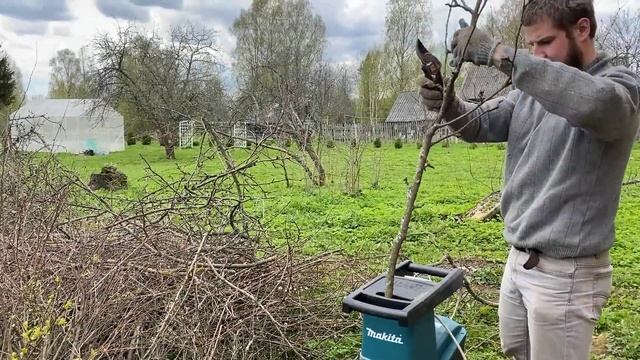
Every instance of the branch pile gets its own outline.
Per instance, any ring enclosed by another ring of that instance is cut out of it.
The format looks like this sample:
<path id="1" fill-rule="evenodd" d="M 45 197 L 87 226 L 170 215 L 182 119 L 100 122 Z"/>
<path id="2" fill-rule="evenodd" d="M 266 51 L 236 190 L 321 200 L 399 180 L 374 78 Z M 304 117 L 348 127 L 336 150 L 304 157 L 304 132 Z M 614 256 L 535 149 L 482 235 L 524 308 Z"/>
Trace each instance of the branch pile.
<path id="1" fill-rule="evenodd" d="M 260 224 L 243 209 L 244 198 L 235 192 L 242 174 L 207 177 L 197 171 L 171 182 L 158 176 L 152 177 L 146 195 L 127 201 L 112 195 L 97 195 L 73 174 L 65 170 L 51 158 L 5 151 L 0 154 L 0 300 L 0 353 L 3 357 L 53 359 L 69 358 L 170 359 L 266 359 L 323 358 L 333 338 L 351 329 L 355 321 L 340 314 L 339 299 L 362 279 L 352 279 L 355 271 L 341 264 L 349 263 L 334 253 L 302 257 L 297 238 L 289 244 L 276 246 L 261 238 Z"/>

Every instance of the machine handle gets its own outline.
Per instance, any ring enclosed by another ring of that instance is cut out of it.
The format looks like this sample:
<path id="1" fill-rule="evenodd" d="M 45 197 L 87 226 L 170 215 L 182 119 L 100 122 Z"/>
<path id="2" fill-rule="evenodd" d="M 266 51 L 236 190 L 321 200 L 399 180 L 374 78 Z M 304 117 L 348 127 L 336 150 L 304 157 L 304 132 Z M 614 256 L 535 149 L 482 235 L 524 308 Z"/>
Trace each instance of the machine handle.
<path id="1" fill-rule="evenodd" d="M 408 263 L 406 269 L 411 272 L 417 273 L 444 278 L 452 272 L 451 270 L 422 265 L 412 263 Z"/>
<path id="2" fill-rule="evenodd" d="M 401 275 L 411 273 L 417 273 L 442 278 L 433 292 L 429 297 L 436 305 L 440 303 L 450 296 L 463 286 L 464 276 L 464 272 L 460 269 L 446 269 L 416 264 L 415 264 L 410 261 L 406 261 L 401 263 L 396 270 L 396 274 Z"/>
<path id="3" fill-rule="evenodd" d="M 343 301 L 343 311 L 348 312 L 355 310 L 360 312 L 389 319 L 399 320 L 400 325 L 405 326 L 420 318 L 425 314 L 432 311 L 439 304 L 445 300 L 463 286 L 464 272 L 460 269 L 446 269 L 414 264 L 410 261 L 405 261 L 397 266 L 395 276 L 406 276 L 418 273 L 443 278 L 438 282 L 433 284 L 432 288 L 412 300 L 397 298 L 387 298 L 381 295 L 365 290 L 384 280 L 386 276 L 381 275 L 347 296 Z"/>

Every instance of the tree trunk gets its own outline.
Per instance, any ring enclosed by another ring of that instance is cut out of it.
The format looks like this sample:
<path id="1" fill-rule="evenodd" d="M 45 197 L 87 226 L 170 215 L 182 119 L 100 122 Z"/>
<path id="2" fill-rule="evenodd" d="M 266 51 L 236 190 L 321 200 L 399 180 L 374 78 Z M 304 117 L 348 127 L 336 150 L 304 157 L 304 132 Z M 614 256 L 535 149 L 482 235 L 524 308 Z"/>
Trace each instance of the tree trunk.
<path id="1" fill-rule="evenodd" d="M 175 145 L 171 144 L 167 144 L 169 145 L 164 145 L 166 157 L 166 159 L 175 160 Z"/>
<path id="2" fill-rule="evenodd" d="M 324 186 L 326 183 L 326 174 L 324 168 L 320 159 L 317 153 L 309 143 L 308 138 L 305 134 L 300 134 L 296 132 L 295 140 L 298 145 L 300 149 L 307 153 L 313 163 L 316 170 L 316 176 L 313 176 L 310 172 L 305 169 L 315 185 L 320 186 Z"/>
<path id="3" fill-rule="evenodd" d="M 324 186 L 326 183 L 326 174 L 324 168 L 318 155 L 314 149 L 310 146 L 307 146 L 305 149 L 307 153 L 313 162 L 317 172 L 317 186 Z"/>
<path id="4" fill-rule="evenodd" d="M 295 161 L 300 165 L 307 176 L 314 184 L 320 186 L 318 179 L 315 178 L 313 173 L 309 167 L 306 163 L 304 156 L 300 156 L 295 154 L 291 151 L 290 155 L 293 159 Z"/>
<path id="5" fill-rule="evenodd" d="M 160 134 L 160 144 L 164 147 L 166 159 L 175 160 L 175 154 L 176 138 L 175 133 L 168 130 L 166 130 Z"/>
<path id="6" fill-rule="evenodd" d="M 390 298 L 393 297 L 395 270 L 402 244 L 406 238 L 408 231 L 411 218 L 413 212 L 427 162 L 428 157 L 432 144 L 433 137 L 437 128 L 432 125 L 424 134 L 422 141 L 422 146 L 417 165 L 413 183 L 407 195 L 407 199 L 404 213 L 401 221 L 401 225 L 398 233 L 392 244 L 392 249 L 390 254 L 386 279 L 386 283 L 385 296 Z"/>
<path id="7" fill-rule="evenodd" d="M 454 96 L 454 85 L 459 75 L 462 64 L 461 61 L 452 73 L 452 77 L 445 83 L 443 94 L 443 102 L 439 111 L 436 122 L 430 125 L 427 130 L 423 133 L 421 150 L 417 165 L 413 183 L 407 195 L 407 200 L 404 213 L 399 231 L 392 244 L 386 277 L 385 297 L 392 298 L 394 290 L 395 271 L 401 247 L 407 236 L 409 225 L 422 180 L 423 174 L 426 168 L 429 153 L 433 143 L 433 139 L 435 132 L 439 129 L 438 125 L 445 119 L 444 115 L 451 104 Z M 483 0 L 477 0 L 474 10 L 470 11 L 472 14 L 471 27 L 476 28 L 481 8 L 487 2 Z M 437 65 L 437 71 L 442 79 L 440 65 Z"/>
<path id="8" fill-rule="evenodd" d="M 284 176 L 285 178 L 286 183 L 286 187 L 289 188 L 291 187 L 291 184 L 289 179 L 287 170 L 286 165 L 284 160 L 281 160 L 281 162 L 280 166 L 282 167 Z"/>

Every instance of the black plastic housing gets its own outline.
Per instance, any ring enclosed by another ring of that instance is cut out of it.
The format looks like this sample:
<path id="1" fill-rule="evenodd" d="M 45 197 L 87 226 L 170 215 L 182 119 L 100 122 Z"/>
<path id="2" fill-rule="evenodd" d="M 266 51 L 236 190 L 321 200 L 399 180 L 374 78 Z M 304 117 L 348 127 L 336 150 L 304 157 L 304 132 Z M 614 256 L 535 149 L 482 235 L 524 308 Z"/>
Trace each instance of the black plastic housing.
<path id="1" fill-rule="evenodd" d="M 449 297 L 463 286 L 463 271 L 459 269 L 443 269 L 415 264 L 410 261 L 405 261 L 397 266 L 395 273 L 395 278 L 393 298 L 388 298 L 384 296 L 386 284 L 386 275 L 380 275 L 344 298 L 342 303 L 344 312 L 355 311 L 398 321 L 403 326 L 407 326 L 418 320 L 426 313 L 432 311 L 438 305 Z M 434 282 L 410 276 L 417 273 L 442 278 L 440 282 Z"/>

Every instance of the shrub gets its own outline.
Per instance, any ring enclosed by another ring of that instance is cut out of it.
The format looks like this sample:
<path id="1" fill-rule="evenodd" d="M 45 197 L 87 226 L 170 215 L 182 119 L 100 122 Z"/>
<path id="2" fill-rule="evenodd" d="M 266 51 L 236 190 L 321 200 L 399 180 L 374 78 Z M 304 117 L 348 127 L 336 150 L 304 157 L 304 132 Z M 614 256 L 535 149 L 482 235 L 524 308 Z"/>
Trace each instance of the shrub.
<path id="1" fill-rule="evenodd" d="M 286 148 L 289 148 L 292 144 L 292 142 L 290 138 L 288 138 L 286 139 L 284 144 Z"/>
<path id="2" fill-rule="evenodd" d="M 506 148 L 505 144 L 503 143 L 498 143 L 497 145 L 497 149 L 500 150 L 505 150 Z"/>
<path id="3" fill-rule="evenodd" d="M 200 142 L 196 140 L 194 140 L 192 144 L 194 146 L 199 146 L 200 144 Z"/>
<path id="4" fill-rule="evenodd" d="M 152 139 L 150 135 L 149 134 L 145 134 L 142 138 L 141 142 L 142 142 L 143 145 L 150 145 L 152 141 Z"/>
<path id="5" fill-rule="evenodd" d="M 421 141 L 417 141 L 416 143 L 416 147 L 417 149 L 421 149 L 422 147 L 422 143 Z"/>
<path id="6" fill-rule="evenodd" d="M 394 142 L 394 147 L 397 149 L 401 149 L 403 146 L 402 140 L 398 138 Z"/>
<path id="7" fill-rule="evenodd" d="M 352 139 L 350 142 L 351 147 L 355 148 L 357 145 L 357 141 L 356 139 Z"/>
<path id="8" fill-rule="evenodd" d="M 380 138 L 376 138 L 373 143 L 374 147 L 377 148 L 381 148 L 382 144 L 381 140 Z"/>
<path id="9" fill-rule="evenodd" d="M 326 143 L 327 148 L 335 148 L 335 142 L 332 140 L 328 140 Z"/>
<path id="10" fill-rule="evenodd" d="M 127 145 L 135 145 L 137 141 L 134 133 L 133 132 L 129 132 L 127 135 Z"/>
<path id="11" fill-rule="evenodd" d="M 447 142 L 446 140 L 442 142 L 442 147 L 445 148 L 449 148 L 450 144 L 448 140 Z"/>
<path id="12" fill-rule="evenodd" d="M 475 143 L 471 143 L 470 145 L 469 143 L 469 149 L 475 149 L 479 146 Z"/>

